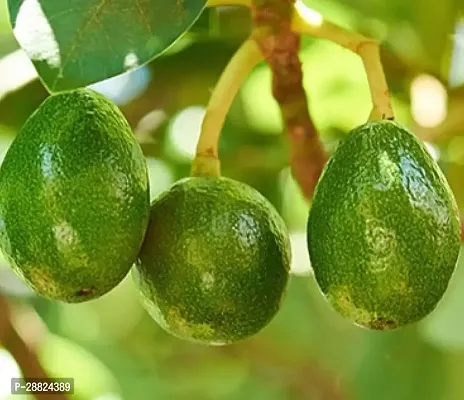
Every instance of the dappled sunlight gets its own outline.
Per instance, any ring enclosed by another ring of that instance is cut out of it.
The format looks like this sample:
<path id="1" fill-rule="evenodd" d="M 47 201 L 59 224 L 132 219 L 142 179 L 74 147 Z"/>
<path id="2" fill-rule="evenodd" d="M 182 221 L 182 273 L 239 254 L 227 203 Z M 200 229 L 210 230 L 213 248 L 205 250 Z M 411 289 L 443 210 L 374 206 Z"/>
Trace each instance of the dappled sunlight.
<path id="1" fill-rule="evenodd" d="M 42 9 L 41 3 L 37 0 L 24 0 L 19 10 L 14 28 L 14 33 L 21 46 L 32 60 L 37 61 L 43 61 L 47 63 L 51 69 L 60 69 L 62 63 L 59 46 L 54 33 L 47 18 Z"/>
<path id="2" fill-rule="evenodd" d="M 194 158 L 196 151 L 196 147 L 201 131 L 201 127 L 205 113 L 205 108 L 202 106 L 192 106 L 179 111 L 172 119 L 168 131 L 168 139 L 169 151 L 176 158 L 187 160 L 191 160 Z"/>
<path id="3" fill-rule="evenodd" d="M 446 89 L 436 78 L 428 75 L 420 75 L 415 78 L 411 84 L 410 92 L 411 100 L 411 110 L 413 117 L 418 124 L 424 127 L 430 128 L 438 126 L 445 120 L 447 113 L 447 101 L 448 101 Z"/>

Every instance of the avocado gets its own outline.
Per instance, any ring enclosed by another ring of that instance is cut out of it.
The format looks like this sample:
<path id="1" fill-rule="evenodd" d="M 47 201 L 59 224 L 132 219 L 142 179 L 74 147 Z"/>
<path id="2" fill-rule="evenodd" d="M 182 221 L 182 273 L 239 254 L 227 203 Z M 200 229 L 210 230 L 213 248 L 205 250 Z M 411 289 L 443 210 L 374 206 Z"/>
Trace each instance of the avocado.
<path id="1" fill-rule="evenodd" d="M 307 244 L 315 278 L 324 296 L 336 311 L 359 326 L 377 330 L 393 329 L 417 322 L 425 317 L 435 309 L 447 288 L 456 266 L 460 248 L 460 226 L 457 206 L 452 192 L 443 173 L 417 137 L 398 122 L 384 120 L 366 123 L 351 131 L 329 160 L 317 185 L 310 209 L 307 225 Z"/>
<path id="2" fill-rule="evenodd" d="M 79 89 L 49 96 L 29 118 L 16 137 L 8 150 L 0 169 L 0 247 L 14 270 L 37 294 L 49 299 L 71 303 L 75 303 L 98 298 L 112 289 L 127 275 L 135 260 L 142 243 L 148 222 L 150 202 L 147 166 L 141 150 L 125 118 L 114 104 L 103 96 L 89 89 Z"/>
<path id="3" fill-rule="evenodd" d="M 183 178 L 153 200 L 147 234 L 132 274 L 143 304 L 151 316 L 164 330 L 181 339 L 208 345 L 223 345 L 247 338 L 259 332 L 273 319 L 280 307 L 284 297 L 289 276 L 291 252 L 287 230 L 283 220 L 269 201 L 253 188 L 243 183 L 224 177 L 195 177 Z"/>

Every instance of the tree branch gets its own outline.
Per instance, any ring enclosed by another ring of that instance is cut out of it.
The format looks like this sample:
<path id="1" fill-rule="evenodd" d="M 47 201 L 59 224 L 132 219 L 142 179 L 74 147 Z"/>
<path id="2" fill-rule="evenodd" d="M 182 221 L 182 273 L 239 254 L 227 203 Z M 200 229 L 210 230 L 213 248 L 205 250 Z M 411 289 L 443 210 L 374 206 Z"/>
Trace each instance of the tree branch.
<path id="1" fill-rule="evenodd" d="M 252 0 L 252 13 L 254 24 L 254 38 L 258 44 L 273 74 L 273 95 L 279 105 L 282 117 L 290 144 L 290 162 L 293 175 L 307 199 L 311 199 L 316 185 L 327 160 L 327 156 L 319 139 L 317 131 L 310 117 L 308 103 L 303 83 L 301 63 L 299 59 L 300 38 L 299 34 L 292 31 L 292 19 L 294 15 L 294 0 Z"/>
<path id="2" fill-rule="evenodd" d="M 11 320 L 11 316 L 9 306 L 7 300 L 0 294 L 0 341 L 4 347 L 14 358 L 18 364 L 22 372 L 24 378 L 34 378 L 47 379 L 49 378 L 46 372 L 41 365 L 34 351 L 29 347 L 15 328 Z M 67 400 L 68 398 L 62 394 L 50 394 L 45 393 L 41 394 L 36 394 L 35 397 L 38 400 Z"/>

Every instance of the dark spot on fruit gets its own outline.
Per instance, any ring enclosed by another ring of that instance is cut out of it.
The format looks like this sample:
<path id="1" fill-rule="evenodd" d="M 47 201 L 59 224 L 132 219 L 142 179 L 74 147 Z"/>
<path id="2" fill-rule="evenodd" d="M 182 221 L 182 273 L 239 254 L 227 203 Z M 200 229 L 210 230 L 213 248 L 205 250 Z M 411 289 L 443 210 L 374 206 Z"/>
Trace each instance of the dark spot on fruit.
<path id="1" fill-rule="evenodd" d="M 397 327 L 397 323 L 392 319 L 382 317 L 378 317 L 370 321 L 372 322 L 370 322 L 369 326 L 373 329 L 380 330 L 387 330 L 394 329 Z"/>
<path id="2" fill-rule="evenodd" d="M 92 293 L 93 289 L 91 288 L 83 288 L 76 292 L 76 294 L 78 297 L 87 296 Z"/>

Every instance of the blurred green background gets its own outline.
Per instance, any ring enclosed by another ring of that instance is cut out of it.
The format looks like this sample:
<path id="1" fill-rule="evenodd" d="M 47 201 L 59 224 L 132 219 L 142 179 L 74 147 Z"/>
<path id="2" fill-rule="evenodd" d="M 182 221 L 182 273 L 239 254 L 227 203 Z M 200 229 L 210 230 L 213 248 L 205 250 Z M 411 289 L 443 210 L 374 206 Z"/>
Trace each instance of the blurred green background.
<path id="1" fill-rule="evenodd" d="M 332 311 L 321 296 L 311 273 L 305 235 L 308 206 L 289 172 L 286 143 L 277 106 L 271 95 L 271 74 L 264 62 L 253 71 L 231 109 L 221 137 L 220 150 L 223 174 L 248 183 L 265 195 L 281 212 L 290 230 L 293 250 L 292 279 L 283 308 L 271 324 L 254 338 L 226 347 L 206 347 L 181 341 L 163 332 L 140 306 L 130 276 L 108 295 L 88 303 L 76 305 L 59 304 L 35 297 L 12 273 L 3 259 L 0 264 L 0 291 L 11 300 L 13 322 L 25 339 L 37 344 L 39 358 L 51 377 L 74 377 L 76 400 L 178 400 L 301 400 L 464 400 L 464 257 L 445 296 L 434 313 L 420 323 L 402 330 L 384 333 L 372 332 L 353 326 Z M 382 56 L 397 119 L 424 140 L 446 174 L 460 206 L 464 211 L 464 2 L 460 0 L 389 0 L 313 0 L 309 5 L 334 22 L 382 41 Z M 150 171 L 152 198 L 180 178 L 188 175 L 204 111 L 215 83 L 234 51 L 251 31 L 249 11 L 235 6 L 206 10 L 192 29 L 162 57 L 135 71 L 91 86 L 114 100 L 126 115 L 146 155 Z M 311 112 L 326 149 L 331 152 L 349 130 L 366 121 L 372 107 L 363 66 L 358 56 L 325 41 L 303 38 L 301 56 Z M 0 151 L 3 156 L 19 128 L 47 95 L 28 59 L 19 51 L 8 21 L 6 1 L 0 7 Z M 10 395 L 10 377 L 20 377 L 19 367 L 8 352 L 0 348 L 0 400 L 25 400 L 27 396 Z"/>

